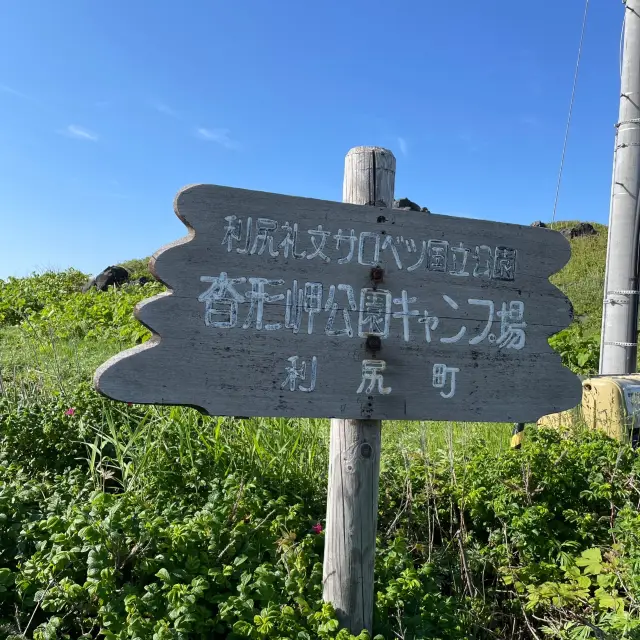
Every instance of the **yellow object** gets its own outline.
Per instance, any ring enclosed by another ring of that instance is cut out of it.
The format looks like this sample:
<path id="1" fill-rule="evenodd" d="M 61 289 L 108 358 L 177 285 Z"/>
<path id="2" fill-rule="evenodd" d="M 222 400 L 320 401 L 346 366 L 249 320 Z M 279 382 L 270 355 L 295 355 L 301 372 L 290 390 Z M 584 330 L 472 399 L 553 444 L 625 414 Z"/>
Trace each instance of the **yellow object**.
<path id="1" fill-rule="evenodd" d="M 589 428 L 602 430 L 611 437 L 623 442 L 630 443 L 636 449 L 640 433 L 640 374 L 617 376 L 595 376 L 587 378 L 582 381 L 583 392 L 581 405 L 571 410 L 545 416 L 538 420 L 538 425 L 557 428 L 564 426 L 569 427 L 580 422 Z"/>
<path id="2" fill-rule="evenodd" d="M 521 447 L 524 437 L 524 430 L 525 426 L 524 423 L 516 423 L 513 430 L 512 434 L 511 443 L 510 445 L 512 449 L 518 449 Z"/>

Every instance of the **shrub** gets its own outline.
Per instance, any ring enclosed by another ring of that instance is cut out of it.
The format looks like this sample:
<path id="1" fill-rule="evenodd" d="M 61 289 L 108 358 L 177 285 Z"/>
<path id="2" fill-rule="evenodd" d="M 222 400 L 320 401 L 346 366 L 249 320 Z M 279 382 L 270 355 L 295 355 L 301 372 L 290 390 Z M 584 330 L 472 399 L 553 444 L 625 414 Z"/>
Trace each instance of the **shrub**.
<path id="1" fill-rule="evenodd" d="M 78 291 L 87 280 L 87 276 L 73 268 L 62 272 L 47 272 L 40 274 L 35 274 L 27 278 L 9 278 L 4 281 L 0 280 L 0 325 L 17 325 L 35 313 L 42 311 L 48 304 L 57 302 Z"/>
<path id="2" fill-rule="evenodd" d="M 588 375 L 597 373 L 599 365 L 600 351 L 600 345 L 597 337 L 586 337 L 580 324 L 575 323 L 566 329 L 553 336 L 549 339 L 549 343 L 560 355 L 562 359 L 562 364 L 578 374 L 583 374 Z"/>
<path id="3" fill-rule="evenodd" d="M 133 314 L 135 306 L 142 301 L 165 290 L 160 283 L 153 281 L 143 285 L 126 285 L 120 288 L 111 287 L 108 291 L 104 292 L 92 289 L 86 293 L 74 293 L 62 298 L 49 301 L 45 306 L 23 323 L 23 327 L 26 331 L 46 338 L 52 334 L 59 339 L 83 339 L 109 341 L 117 341 L 124 346 L 132 346 L 146 341 L 151 335 L 150 331 L 137 321 Z"/>

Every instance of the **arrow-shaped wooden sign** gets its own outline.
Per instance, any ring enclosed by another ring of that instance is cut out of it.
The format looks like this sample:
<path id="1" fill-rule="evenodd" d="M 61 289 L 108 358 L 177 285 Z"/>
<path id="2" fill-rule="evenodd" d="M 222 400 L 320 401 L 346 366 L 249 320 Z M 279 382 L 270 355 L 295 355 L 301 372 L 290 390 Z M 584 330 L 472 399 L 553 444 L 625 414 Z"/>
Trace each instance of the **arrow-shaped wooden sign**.
<path id="1" fill-rule="evenodd" d="M 581 385 L 548 344 L 548 337 L 569 325 L 573 315 L 569 301 L 547 278 L 566 264 L 571 254 L 567 240 L 555 230 L 287 196 L 211 185 L 195 185 L 181 190 L 175 200 L 176 213 L 189 229 L 188 237 L 160 250 L 151 261 L 152 272 L 172 290 L 139 305 L 135 316 L 155 334 L 149 342 L 114 357 L 96 373 L 96 388 L 111 398 L 129 402 L 196 406 L 213 415 L 367 418 L 389 420 L 534 421 L 543 415 L 572 407 L 580 402 Z"/>

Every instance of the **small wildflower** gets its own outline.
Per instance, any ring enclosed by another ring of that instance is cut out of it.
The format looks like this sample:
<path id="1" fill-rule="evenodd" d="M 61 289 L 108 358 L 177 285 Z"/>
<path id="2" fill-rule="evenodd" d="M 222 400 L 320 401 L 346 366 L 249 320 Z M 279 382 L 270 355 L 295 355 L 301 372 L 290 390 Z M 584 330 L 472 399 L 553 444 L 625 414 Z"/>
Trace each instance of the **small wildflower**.
<path id="1" fill-rule="evenodd" d="M 75 414 L 75 408 L 72 407 L 66 410 L 65 415 L 70 416 L 74 416 Z"/>
<path id="2" fill-rule="evenodd" d="M 127 402 L 127 406 L 131 407 L 132 405 L 133 407 L 133 403 L 131 402 Z"/>
<path id="3" fill-rule="evenodd" d="M 320 534 L 323 530 L 322 524 L 318 523 L 312 527 L 313 532 L 317 534 Z"/>

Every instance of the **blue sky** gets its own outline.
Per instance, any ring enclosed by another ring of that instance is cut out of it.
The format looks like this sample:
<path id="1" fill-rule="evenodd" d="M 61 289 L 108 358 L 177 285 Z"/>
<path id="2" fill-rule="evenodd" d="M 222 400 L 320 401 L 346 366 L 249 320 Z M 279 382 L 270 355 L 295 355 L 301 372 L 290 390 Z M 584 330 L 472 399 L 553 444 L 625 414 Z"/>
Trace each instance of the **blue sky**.
<path id="1" fill-rule="evenodd" d="M 44 1 L 0 4 L 0 278 L 50 268 L 76 267 L 92 274 L 117 261 L 146 256 L 186 231 L 172 212 L 173 195 L 184 185 L 202 182 L 340 201 L 344 156 L 353 145 L 380 145 L 391 149 L 397 157 L 396 197 L 407 196 L 435 212 L 525 224 L 551 217 L 584 5 L 583 0 L 539 0 L 535 3 L 465 0 L 328 0 L 313 3 L 288 0 L 204 0 L 128 2 Z M 623 6 L 619 0 L 592 0 L 557 219 L 579 219 L 607 223 L 614 126 L 617 117 L 619 86 L 619 45 Z"/>

